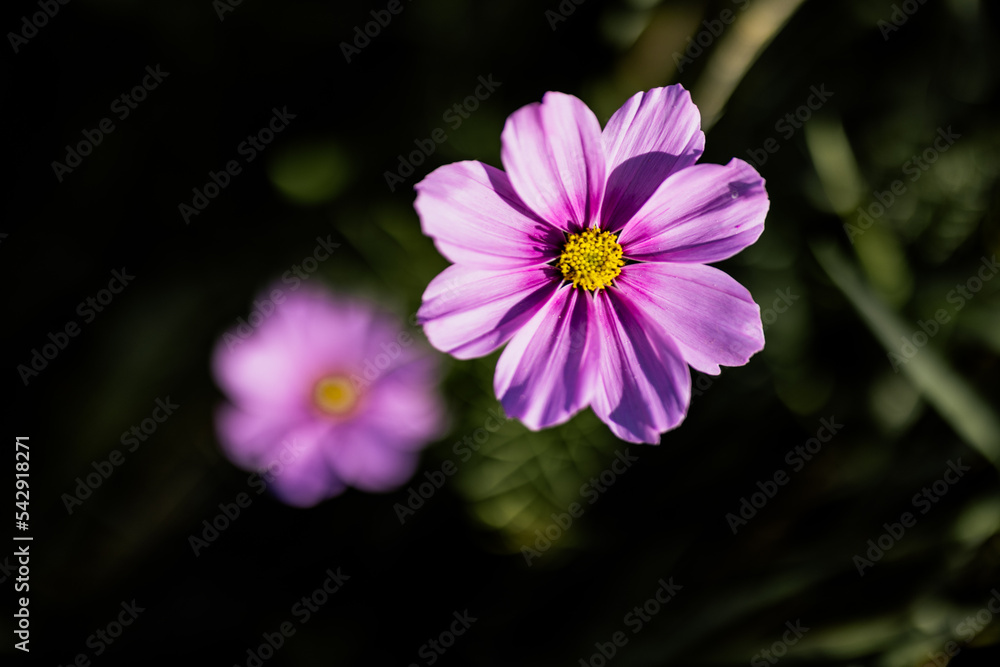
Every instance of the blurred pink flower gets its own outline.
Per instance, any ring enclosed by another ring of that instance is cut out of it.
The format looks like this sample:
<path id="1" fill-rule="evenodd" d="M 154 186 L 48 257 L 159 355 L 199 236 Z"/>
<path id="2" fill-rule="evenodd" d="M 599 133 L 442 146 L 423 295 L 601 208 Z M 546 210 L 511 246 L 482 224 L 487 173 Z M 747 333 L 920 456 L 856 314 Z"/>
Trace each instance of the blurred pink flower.
<path id="1" fill-rule="evenodd" d="M 235 464 L 246 469 L 273 469 L 277 474 L 267 477 L 275 494 L 290 505 L 311 506 L 351 486 L 366 491 L 389 491 L 404 483 L 413 474 L 421 447 L 444 434 L 445 414 L 438 390 L 438 361 L 403 328 L 403 323 L 365 302 L 336 297 L 322 290 L 305 289 L 284 295 L 271 314 L 263 316 L 252 335 L 236 337 L 229 333 L 217 343 L 213 357 L 214 378 L 231 400 L 217 411 L 216 427 L 223 450 Z"/>

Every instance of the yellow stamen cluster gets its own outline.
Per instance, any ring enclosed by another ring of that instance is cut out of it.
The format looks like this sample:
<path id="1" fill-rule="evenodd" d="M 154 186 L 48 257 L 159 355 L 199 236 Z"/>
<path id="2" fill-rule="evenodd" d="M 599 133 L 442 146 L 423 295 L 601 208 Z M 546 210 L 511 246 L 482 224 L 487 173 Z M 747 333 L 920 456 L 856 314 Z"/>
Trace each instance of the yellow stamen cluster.
<path id="1" fill-rule="evenodd" d="M 356 404 L 359 396 L 357 391 L 348 377 L 340 375 L 323 377 L 316 385 L 314 391 L 314 403 L 322 412 L 335 416 L 343 416 L 350 412 Z"/>
<path id="2" fill-rule="evenodd" d="M 620 274 L 623 264 L 623 249 L 611 232 L 602 231 L 595 226 L 580 233 L 569 236 L 559 259 L 558 265 L 565 279 L 573 282 L 573 287 L 582 287 L 589 290 L 595 290 L 607 287 Z"/>

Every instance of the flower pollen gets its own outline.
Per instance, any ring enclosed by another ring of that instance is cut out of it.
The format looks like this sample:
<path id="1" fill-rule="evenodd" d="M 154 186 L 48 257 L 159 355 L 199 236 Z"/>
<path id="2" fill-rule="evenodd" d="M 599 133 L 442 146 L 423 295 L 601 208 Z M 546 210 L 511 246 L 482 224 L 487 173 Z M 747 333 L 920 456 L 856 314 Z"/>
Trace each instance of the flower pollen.
<path id="1" fill-rule="evenodd" d="M 316 407 L 324 413 L 333 416 L 344 416 L 351 412 L 357 403 L 359 397 L 358 393 L 348 377 L 341 375 L 332 375 L 320 379 L 315 386 L 313 398 Z"/>
<path id="2" fill-rule="evenodd" d="M 589 290 L 595 290 L 607 287 L 621 272 L 621 268 L 624 264 L 622 247 L 611 232 L 602 231 L 595 226 L 582 232 L 570 235 L 566 242 L 558 264 L 566 281 L 572 281 L 574 287 L 582 287 Z"/>

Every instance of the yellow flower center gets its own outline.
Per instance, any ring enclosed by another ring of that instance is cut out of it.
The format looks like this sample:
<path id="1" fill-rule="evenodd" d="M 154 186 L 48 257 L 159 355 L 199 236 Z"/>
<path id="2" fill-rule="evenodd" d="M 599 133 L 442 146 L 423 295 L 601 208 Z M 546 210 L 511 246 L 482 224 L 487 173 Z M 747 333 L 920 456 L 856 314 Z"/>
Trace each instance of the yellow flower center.
<path id="1" fill-rule="evenodd" d="M 582 287 L 589 290 L 595 290 L 607 287 L 621 272 L 623 249 L 611 232 L 602 231 L 595 226 L 580 233 L 569 236 L 559 259 L 559 267 L 565 279 L 573 282 L 573 287 Z"/>
<path id="2" fill-rule="evenodd" d="M 348 377 L 341 375 L 333 375 L 322 378 L 315 386 L 313 399 L 316 406 L 325 413 L 335 416 L 342 416 L 348 414 L 356 405 L 360 396 Z"/>

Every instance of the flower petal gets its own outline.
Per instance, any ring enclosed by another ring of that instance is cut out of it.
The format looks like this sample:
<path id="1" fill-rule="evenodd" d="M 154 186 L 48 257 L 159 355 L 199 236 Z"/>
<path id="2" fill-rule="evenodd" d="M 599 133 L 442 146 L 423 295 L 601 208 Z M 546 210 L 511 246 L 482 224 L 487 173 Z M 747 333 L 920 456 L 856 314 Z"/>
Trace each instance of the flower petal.
<path id="1" fill-rule="evenodd" d="M 604 130 L 602 139 L 607 161 L 608 180 L 601 212 L 602 228 L 614 231 L 621 229 L 650 197 L 669 175 L 696 163 L 704 151 L 705 136 L 700 127 L 701 117 L 688 92 L 680 84 L 636 93 L 612 116 Z"/>
<path id="2" fill-rule="evenodd" d="M 690 400 L 691 384 L 690 373 L 675 343 L 657 326 L 641 315 L 637 308 L 620 289 L 612 292 L 600 291 L 594 300 L 596 321 L 603 338 L 599 353 L 599 381 L 591 402 L 595 414 L 608 425 L 616 436 L 626 441 L 658 444 L 661 433 L 677 426 L 684 419 Z"/>
<path id="3" fill-rule="evenodd" d="M 474 269 L 454 264 L 437 276 L 426 289 L 418 317 L 431 344 L 437 349 L 461 359 L 468 359 L 488 354 L 507 341 L 556 292 L 561 278 L 557 270 L 548 266 L 520 268 L 504 271 Z"/>
<path id="4" fill-rule="evenodd" d="M 212 357 L 213 374 L 218 384 L 236 404 L 246 409 L 303 416 L 306 397 L 304 391 L 311 386 L 312 361 L 302 340 L 304 331 L 294 336 L 287 335 L 287 327 L 280 310 L 256 329 L 247 324 L 242 324 L 226 334 L 217 344 Z"/>
<path id="5" fill-rule="evenodd" d="M 599 122 L 591 110 L 576 97 L 556 92 L 547 92 L 540 103 L 534 103 L 521 108 L 508 118 L 501 136 L 502 149 L 501 158 L 511 183 L 523 202 L 540 217 L 565 231 L 576 231 L 597 222 L 605 185 L 605 161 Z"/>
<path id="6" fill-rule="evenodd" d="M 275 494 L 285 502 L 299 506 L 311 506 L 342 491 L 345 486 L 324 460 L 322 449 L 334 428 L 330 423 L 313 420 L 291 422 L 280 417 L 243 411 L 228 405 L 219 408 L 216 421 L 220 444 L 229 459 L 242 468 L 261 472 L 264 480 Z"/>
<path id="7" fill-rule="evenodd" d="M 708 263 L 728 258 L 754 242 L 761 235 L 769 203 L 763 179 L 748 163 L 734 158 L 728 165 L 700 164 L 687 168 L 670 176 L 622 230 L 619 240 L 625 250 L 625 257 L 634 260 Z"/>
<path id="8" fill-rule="evenodd" d="M 371 395 L 366 398 L 364 412 L 358 415 L 358 421 L 389 435 L 385 439 L 388 445 L 398 450 L 418 450 L 428 442 L 444 435 L 447 423 L 444 406 L 437 391 L 439 379 L 437 371 L 437 359 L 427 356 L 412 361 L 392 370 L 370 386 Z"/>
<path id="9" fill-rule="evenodd" d="M 280 414 L 266 414 L 255 412 L 246 412 L 227 403 L 217 408 L 215 424 L 220 445 L 231 461 L 244 469 L 252 469 L 262 464 L 269 456 L 271 451 L 280 449 L 285 442 L 286 434 L 302 421 L 293 419 Z"/>
<path id="10" fill-rule="evenodd" d="M 588 296 L 584 290 L 566 287 L 546 303 L 513 337 L 498 361 L 494 383 L 496 393 L 507 415 L 520 419 L 528 428 L 536 430 L 564 422 L 589 403 L 593 389 L 596 366 L 593 351 L 593 323 Z"/>
<path id="11" fill-rule="evenodd" d="M 648 317 L 661 325 L 669 336 L 673 338 L 687 363 L 703 373 L 718 374 L 720 365 L 737 366 L 747 363 L 750 357 L 765 347 L 760 310 L 747 289 L 721 270 L 700 264 L 661 263 L 657 262 L 627 265 L 617 280 L 618 288 Z"/>
<path id="12" fill-rule="evenodd" d="M 397 334 L 390 321 L 358 302 L 333 299 L 323 292 L 306 287 L 294 292 L 273 289 L 259 296 L 251 313 L 238 326 L 226 333 L 216 346 L 212 357 L 213 372 L 218 384 L 239 407 L 246 409 L 303 416 L 311 399 L 310 393 L 316 379 L 325 371 L 351 369 L 368 347 Z"/>
<path id="13" fill-rule="evenodd" d="M 270 469 L 277 474 L 273 476 L 268 488 L 285 503 L 300 507 L 310 507 L 326 499 L 340 494 L 345 488 L 345 484 L 324 460 L 322 444 L 318 443 L 306 448 L 302 449 L 290 463 L 284 464 L 277 462 Z"/>
<path id="14" fill-rule="evenodd" d="M 337 476 L 350 486 L 366 491 L 380 492 L 395 489 L 411 477 L 416 469 L 418 458 L 416 453 L 396 449 L 392 444 L 395 434 L 368 427 L 362 420 L 354 423 L 346 423 L 336 433 L 337 442 L 330 442 L 325 449 L 327 461 L 336 472 Z"/>
<path id="15" fill-rule="evenodd" d="M 540 219 L 523 204 L 511 186 L 507 174 L 493 167 L 476 161 L 466 161 L 441 166 L 416 185 L 418 195 L 414 205 L 421 220 L 423 232 L 433 238 L 439 251 L 452 262 L 480 267 L 510 268 L 514 266 L 544 263 L 552 259 L 552 252 L 562 244 L 564 237 L 558 229 Z"/>

